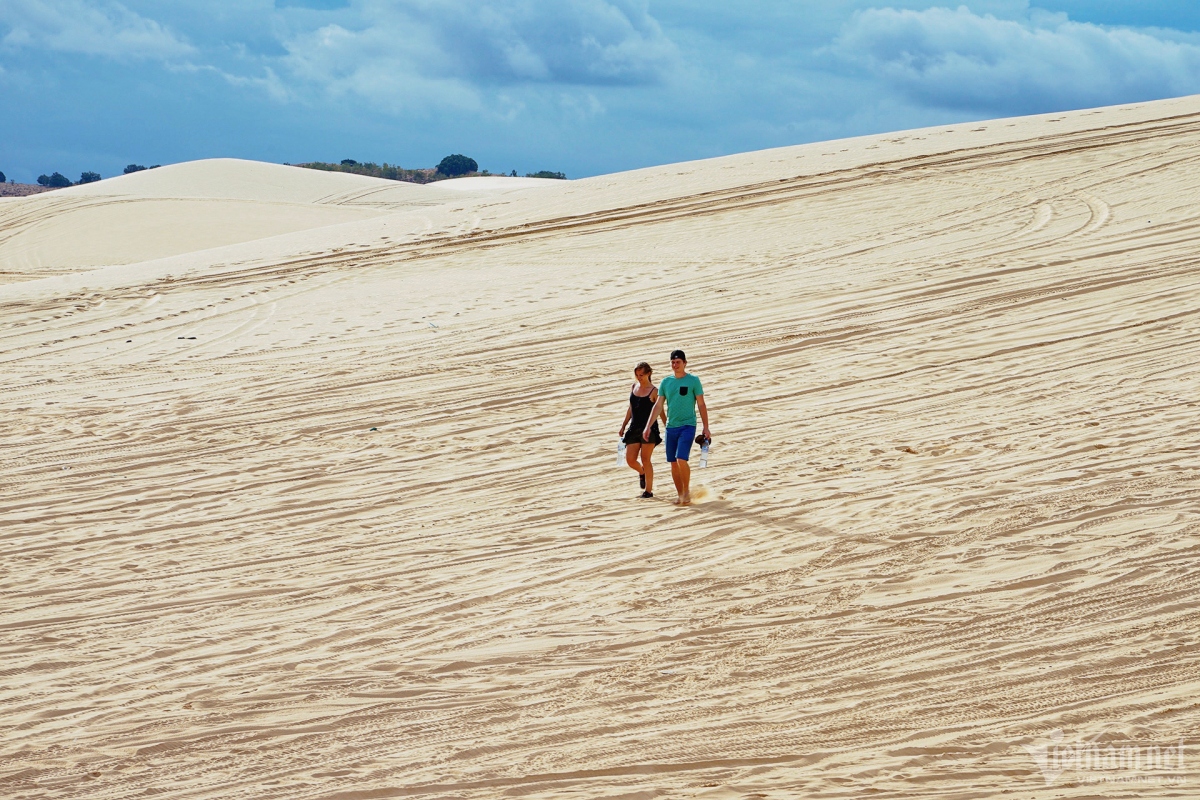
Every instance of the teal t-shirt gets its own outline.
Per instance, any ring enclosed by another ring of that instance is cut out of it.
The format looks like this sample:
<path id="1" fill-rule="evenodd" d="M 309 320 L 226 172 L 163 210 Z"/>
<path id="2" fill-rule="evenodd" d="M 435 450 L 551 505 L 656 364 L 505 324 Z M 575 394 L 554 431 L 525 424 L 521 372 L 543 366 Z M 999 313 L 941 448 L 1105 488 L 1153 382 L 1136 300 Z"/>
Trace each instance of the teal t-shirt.
<path id="1" fill-rule="evenodd" d="M 697 422 L 695 412 L 696 398 L 703 395 L 703 389 L 700 381 L 695 375 L 685 374 L 683 378 L 677 378 L 671 374 L 661 381 L 658 391 L 665 401 L 668 420 L 667 427 L 672 428 L 691 425 L 695 426 Z"/>

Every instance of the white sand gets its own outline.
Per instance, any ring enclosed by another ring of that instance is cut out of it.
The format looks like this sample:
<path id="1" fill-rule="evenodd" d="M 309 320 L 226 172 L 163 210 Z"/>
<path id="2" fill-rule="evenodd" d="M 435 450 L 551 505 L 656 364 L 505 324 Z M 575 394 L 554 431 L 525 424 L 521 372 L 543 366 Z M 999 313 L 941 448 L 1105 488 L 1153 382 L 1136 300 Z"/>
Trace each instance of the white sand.
<path id="1" fill-rule="evenodd" d="M 492 196 L 553 181 L 501 177 L 464 179 L 423 186 L 354 175 L 232 159 L 212 159 L 157 168 L 32 197 L 0 209 L 0 283 L 77 273 L 80 269 L 131 264 L 352 221 L 376 218 L 401 210 L 440 205 L 467 196 Z"/>
<path id="2" fill-rule="evenodd" d="M 3 698 L 0 781 L 4 796 L 37 798 L 198 797 L 986 797 L 1193 796 L 1198 780 L 1200 458 L 1198 452 L 1200 97 L 1143 105 L 947 127 L 756 153 L 589 179 L 438 189 L 235 161 L 197 162 L 6 203 L 0 209 L 0 487 Z M 667 352 L 682 345 L 708 390 L 715 442 L 710 468 L 695 473 L 706 501 L 677 510 L 662 462 L 655 501 L 638 500 L 636 476 L 612 463 L 632 365 L 646 358 L 665 374 Z M 1060 730 L 1064 742 L 1191 747 L 1179 772 L 1072 769 L 1047 781 L 1033 756 Z"/>

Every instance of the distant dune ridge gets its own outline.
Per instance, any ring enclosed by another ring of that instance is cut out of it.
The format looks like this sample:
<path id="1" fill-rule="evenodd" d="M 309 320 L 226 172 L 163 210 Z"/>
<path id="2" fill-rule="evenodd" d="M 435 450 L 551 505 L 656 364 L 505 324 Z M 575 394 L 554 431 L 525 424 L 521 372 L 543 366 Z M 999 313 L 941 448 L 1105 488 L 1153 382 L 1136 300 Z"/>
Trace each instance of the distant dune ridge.
<path id="1" fill-rule="evenodd" d="M 403 210 L 440 205 L 471 186 L 492 191 L 543 183 L 529 179 L 467 178 L 468 186 L 449 190 L 341 173 L 329 173 L 234 159 L 214 159 L 160 167 L 60 190 L 0 215 L 4 238 L 0 242 L 0 270 L 8 281 L 77 273 L 79 269 L 131 264 L 360 220 L 376 219 Z"/>
<path id="2" fill-rule="evenodd" d="M 226 159 L 176 165 L 0 203 L 0 486 L 3 689 L 0 782 L 5 796 L 29 798 L 428 797 L 1066 797 L 1185 796 L 1197 783 L 1200 480 L 1195 365 L 1199 361 L 1200 97 L 959 125 L 772 150 L 572 181 L 480 177 L 425 186 Z M 677 510 L 661 455 L 655 500 L 640 500 L 635 473 L 613 465 L 633 364 L 648 359 L 661 380 L 671 348 L 684 346 L 708 393 L 714 440 L 709 468 L 694 472 L 704 502 Z M 1182 746 L 1175 761 L 1061 761 L 1092 744 L 1119 754 Z"/>

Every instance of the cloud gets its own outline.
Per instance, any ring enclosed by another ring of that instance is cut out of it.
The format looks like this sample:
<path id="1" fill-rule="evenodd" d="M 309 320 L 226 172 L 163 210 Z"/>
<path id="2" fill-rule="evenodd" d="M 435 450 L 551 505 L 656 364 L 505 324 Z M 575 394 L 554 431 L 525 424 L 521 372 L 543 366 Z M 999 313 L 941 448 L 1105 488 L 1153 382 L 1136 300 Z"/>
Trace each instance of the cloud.
<path id="1" fill-rule="evenodd" d="M 631 86 L 657 83 L 677 64 L 678 52 L 641 1 L 631 0 L 405 0 L 401 3 L 364 0 L 353 17 L 285 37 L 282 68 L 289 76 L 335 94 L 354 94 L 402 106 L 432 102 L 458 108 L 481 107 L 483 92 L 519 85 L 550 84 L 573 86 Z"/>
<path id="2" fill-rule="evenodd" d="M 927 106 L 990 113 L 1030 113 L 1161 98 L 1200 92 L 1200 46 L 1175 32 L 1147 29 L 1138 30 L 1074 22 L 1060 14 L 1034 13 L 1024 19 L 1007 20 L 974 13 L 963 5 L 955 10 L 935 8 L 919 11 L 884 8 L 861 11 L 849 20 L 827 53 Z"/>
<path id="3" fill-rule="evenodd" d="M 184 62 L 177 64 L 171 64 L 166 67 L 168 71 L 178 73 L 209 73 L 217 76 L 229 84 L 236 87 L 251 87 L 261 90 L 274 99 L 280 101 L 287 101 L 293 99 L 292 94 L 273 69 L 269 67 L 265 68 L 262 76 L 242 75 L 228 72 L 214 65 L 208 64 L 197 64 L 189 62 Z"/>
<path id="4" fill-rule="evenodd" d="M 379 25 L 353 30 L 337 24 L 329 24 L 316 30 L 293 36 L 284 43 L 287 53 L 279 63 L 292 87 L 309 87 L 318 93 L 317 99 L 302 88 L 294 88 L 293 95 L 319 102 L 320 96 L 339 97 L 353 96 L 368 100 L 377 108 L 388 112 L 422 116 L 430 109 L 478 110 L 482 105 L 479 93 L 469 82 L 455 78 L 452 61 L 422 31 Z"/>
<path id="5" fill-rule="evenodd" d="M 194 49 L 159 23 L 139 15 L 117 2 L 85 2 L 81 0 L 3 0 L 0 4 L 0 24 L 8 28 L 0 43 L 4 49 L 40 48 L 61 52 L 105 57 L 117 60 L 168 59 L 189 55 Z"/>
<path id="6" fill-rule="evenodd" d="M 536 81 L 583 85 L 637 85 L 657 82 L 675 63 L 677 51 L 643 3 L 632 0 L 490 0 L 482 3 L 457 1 L 432 3 L 421 10 L 421 17 L 435 32 L 447 53 L 452 54 L 463 73 L 475 79 L 501 83 Z"/>
<path id="7" fill-rule="evenodd" d="M 326 11 L 346 8 L 350 6 L 350 0 L 275 0 L 274 4 L 276 8 L 303 8 Z"/>

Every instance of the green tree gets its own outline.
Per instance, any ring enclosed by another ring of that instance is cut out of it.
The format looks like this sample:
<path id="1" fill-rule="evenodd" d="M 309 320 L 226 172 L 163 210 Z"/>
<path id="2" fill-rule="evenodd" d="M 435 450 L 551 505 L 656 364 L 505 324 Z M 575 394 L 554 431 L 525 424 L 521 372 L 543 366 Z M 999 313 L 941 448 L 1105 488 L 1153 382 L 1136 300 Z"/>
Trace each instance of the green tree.
<path id="1" fill-rule="evenodd" d="M 40 175 L 37 180 L 39 185 L 55 188 L 69 187 L 73 183 L 59 172 L 55 172 L 51 176 Z"/>
<path id="2" fill-rule="evenodd" d="M 8 180 L 7 179 L 3 172 L 0 172 L 0 183 L 4 183 Z"/>
<path id="3" fill-rule="evenodd" d="M 143 171 L 147 169 L 145 166 L 136 164 L 128 164 L 124 169 L 123 174 L 131 174 L 139 171 Z"/>
<path id="4" fill-rule="evenodd" d="M 92 171 L 86 171 L 81 174 L 79 182 L 80 185 L 89 183 L 101 181 L 101 176 L 99 173 Z"/>
<path id="5" fill-rule="evenodd" d="M 536 178 L 555 179 L 566 180 L 566 175 L 562 172 L 554 172 L 543 170 L 533 173 L 527 173 L 526 177 Z"/>
<path id="6" fill-rule="evenodd" d="M 452 154 L 442 159 L 436 169 L 438 173 L 449 176 L 459 176 L 478 171 L 478 165 L 475 160 L 461 154 Z"/>

